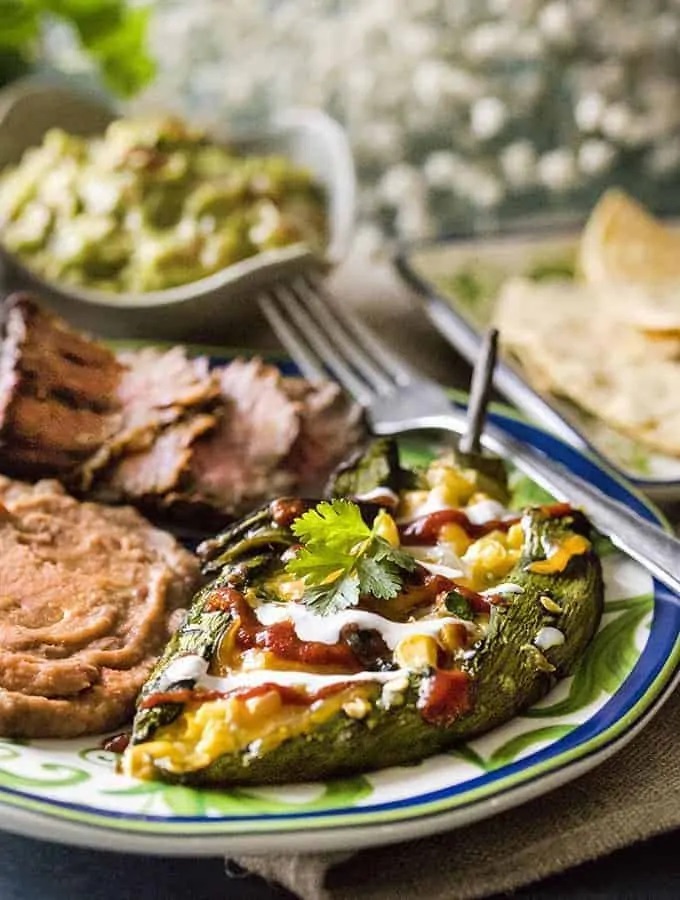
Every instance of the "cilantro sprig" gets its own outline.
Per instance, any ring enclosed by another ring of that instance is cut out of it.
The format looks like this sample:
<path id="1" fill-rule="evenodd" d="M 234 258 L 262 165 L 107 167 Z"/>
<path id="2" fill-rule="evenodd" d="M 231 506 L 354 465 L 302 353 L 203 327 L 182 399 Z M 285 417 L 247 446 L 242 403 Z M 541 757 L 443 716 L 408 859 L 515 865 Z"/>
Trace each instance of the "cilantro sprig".
<path id="1" fill-rule="evenodd" d="M 305 580 L 304 602 L 317 614 L 326 615 L 358 604 L 361 595 L 370 595 L 378 599 L 391 599 L 400 592 L 403 581 L 403 572 L 414 570 L 417 564 L 413 557 L 393 546 L 376 532 L 377 519 L 372 529 L 365 523 L 358 505 L 347 500 L 337 499 L 330 502 L 323 501 L 293 522 L 292 531 L 304 546 L 286 566 L 286 572 Z"/>

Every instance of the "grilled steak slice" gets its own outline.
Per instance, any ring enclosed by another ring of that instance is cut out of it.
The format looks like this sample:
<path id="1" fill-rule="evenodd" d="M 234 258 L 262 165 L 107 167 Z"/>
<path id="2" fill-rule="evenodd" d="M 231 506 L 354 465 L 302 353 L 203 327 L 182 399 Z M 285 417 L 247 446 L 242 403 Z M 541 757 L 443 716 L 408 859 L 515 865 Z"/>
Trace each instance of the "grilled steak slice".
<path id="1" fill-rule="evenodd" d="M 169 511 L 171 507 L 184 513 L 193 507 L 202 513 L 207 509 L 216 510 L 222 520 L 241 511 L 268 494 L 289 488 L 294 480 L 291 473 L 277 468 L 290 451 L 300 430 L 299 405 L 288 397 L 278 370 L 257 360 L 237 360 L 215 372 L 221 392 L 219 407 L 211 414 L 190 415 L 165 429 L 147 449 L 124 457 L 106 473 L 106 482 L 100 486 L 99 495 L 104 498 L 124 498 Z"/>
<path id="2" fill-rule="evenodd" d="M 280 464 L 287 456 L 300 432 L 299 405 L 288 397 L 280 370 L 257 359 L 245 360 L 238 359 L 218 372 L 223 405 L 222 414 L 215 432 L 196 443 L 191 460 L 189 479 L 192 498 L 235 514 L 250 507 L 264 497 L 288 490 L 294 482 L 292 474 L 280 468 Z"/>
<path id="3" fill-rule="evenodd" d="M 120 425 L 120 405 L 117 395 L 122 369 L 112 352 L 69 328 L 63 321 L 42 309 L 28 295 L 18 294 L 5 302 L 5 330 L 0 361 L 0 464 L 5 472 L 33 477 L 50 475 L 69 478 L 78 466 L 109 439 Z"/>
<path id="4" fill-rule="evenodd" d="M 149 448 L 160 432 L 177 421 L 189 411 L 202 411 L 210 408 L 219 396 L 219 383 L 210 371 L 207 357 L 188 358 L 184 347 L 176 346 L 166 351 L 150 348 L 122 352 L 117 355 L 123 370 L 117 393 L 122 412 L 122 420 L 116 434 L 102 446 L 81 468 L 81 490 L 88 490 L 100 472 L 117 457 Z M 129 496 L 136 496 L 136 492 L 131 492 Z"/>
<path id="5" fill-rule="evenodd" d="M 0 468 L 7 474 L 34 477 L 57 476 L 76 494 L 108 502 L 131 502 L 151 513 L 171 514 L 173 519 L 210 521 L 211 527 L 242 513 L 268 496 L 299 490 L 316 490 L 345 453 L 356 445 L 361 430 L 357 410 L 347 404 L 338 388 L 330 384 L 313 386 L 301 379 L 284 379 L 278 369 L 259 360 L 239 360 L 211 372 L 206 357 L 189 358 L 181 346 L 166 351 L 150 348 L 114 354 L 105 347 L 74 331 L 22 294 L 8 303 L 6 332 L 0 363 Z"/>
<path id="6" fill-rule="evenodd" d="M 67 495 L 56 481 L 43 481 L 31 486 L 0 477 L 0 551 L 3 561 L 0 580 L 0 734 L 6 736 L 39 737 L 68 737 L 114 729 L 130 718 L 137 695 L 156 658 L 177 625 L 198 581 L 197 561 L 169 535 L 153 527 L 129 507 L 112 508 L 80 502 Z"/>
<path id="7" fill-rule="evenodd" d="M 297 401 L 300 409 L 300 431 L 283 466 L 295 475 L 296 492 L 314 494 L 326 480 L 330 472 L 358 446 L 364 433 L 361 409 L 357 404 L 349 402 L 337 384 L 330 382 L 314 385 L 301 378 L 286 378 L 283 384 L 289 397 Z"/>
<path id="8" fill-rule="evenodd" d="M 197 414 L 174 423 L 162 431 L 148 448 L 123 456 L 110 472 L 105 483 L 100 486 L 98 495 L 103 499 L 117 500 L 124 499 L 142 501 L 152 506 L 162 506 L 168 497 L 180 491 L 182 481 L 186 478 L 195 444 L 198 438 L 215 428 L 217 420 L 215 416 L 207 414 Z"/>

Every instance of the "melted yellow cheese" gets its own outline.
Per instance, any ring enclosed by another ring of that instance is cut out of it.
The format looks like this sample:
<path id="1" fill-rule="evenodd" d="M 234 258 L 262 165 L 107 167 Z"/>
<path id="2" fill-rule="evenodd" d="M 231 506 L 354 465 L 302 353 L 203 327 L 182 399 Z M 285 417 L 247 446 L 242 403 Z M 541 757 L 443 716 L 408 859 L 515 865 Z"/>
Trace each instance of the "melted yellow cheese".
<path id="1" fill-rule="evenodd" d="M 285 705 L 277 691 L 246 699 L 228 698 L 209 701 L 185 710 L 175 721 L 157 730 L 154 740 L 128 747 L 123 760 L 124 774 L 140 778 L 153 778 L 154 766 L 174 774 L 196 771 L 206 767 L 223 755 L 235 753 L 248 749 L 255 755 L 267 753 L 287 739 L 309 732 L 326 721 L 348 704 L 351 711 L 358 701 L 368 703 L 369 694 L 376 688 L 355 685 L 307 706 Z"/>
<path id="2" fill-rule="evenodd" d="M 551 548 L 546 559 L 531 563 L 528 567 L 529 571 L 539 574 L 551 574 L 563 572 L 573 556 L 580 555 L 588 551 L 591 545 L 588 539 L 580 535 L 572 535 Z"/>

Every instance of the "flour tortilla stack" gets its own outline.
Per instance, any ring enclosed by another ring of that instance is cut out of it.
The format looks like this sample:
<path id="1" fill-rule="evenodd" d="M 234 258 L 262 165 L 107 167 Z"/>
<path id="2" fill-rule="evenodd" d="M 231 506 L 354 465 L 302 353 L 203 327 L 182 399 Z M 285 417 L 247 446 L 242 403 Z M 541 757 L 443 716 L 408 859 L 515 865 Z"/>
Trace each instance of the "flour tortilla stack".
<path id="1" fill-rule="evenodd" d="M 672 333 L 654 342 L 619 316 L 612 315 L 613 301 L 603 301 L 599 290 L 589 285 L 556 281 L 539 283 L 516 277 L 505 283 L 498 300 L 494 317 L 505 349 L 521 363 L 532 383 L 538 388 L 566 398 L 613 427 L 664 453 L 680 456 L 680 342 Z"/>

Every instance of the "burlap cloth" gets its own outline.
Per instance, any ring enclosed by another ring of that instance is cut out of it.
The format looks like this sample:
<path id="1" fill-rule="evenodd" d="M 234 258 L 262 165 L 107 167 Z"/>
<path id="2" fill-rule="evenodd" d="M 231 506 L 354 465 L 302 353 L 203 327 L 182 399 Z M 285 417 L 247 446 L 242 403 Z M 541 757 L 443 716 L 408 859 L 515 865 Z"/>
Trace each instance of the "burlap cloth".
<path id="1" fill-rule="evenodd" d="M 353 853 L 313 853 L 313 832 L 304 837 L 312 852 L 298 855 L 236 857 L 236 862 L 247 870 L 282 885 L 305 900 L 394 900 L 419 896 L 433 900 L 459 900 L 490 895 L 520 887 L 644 839 L 680 827 L 680 693 L 676 690 L 659 712 L 630 743 L 591 772 L 528 803 L 466 827 L 430 837 Z M 451 384 L 459 383 L 464 369 L 415 311 L 410 297 L 385 267 L 371 267 L 367 276 L 356 262 L 339 275 L 335 287 L 380 328 L 404 354 L 429 373 Z"/>

